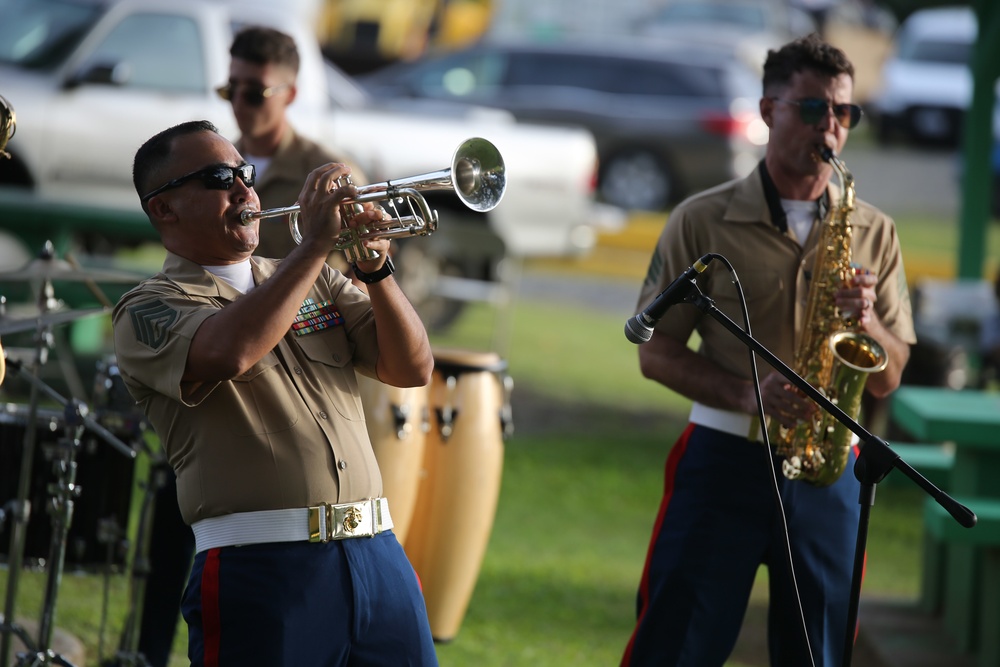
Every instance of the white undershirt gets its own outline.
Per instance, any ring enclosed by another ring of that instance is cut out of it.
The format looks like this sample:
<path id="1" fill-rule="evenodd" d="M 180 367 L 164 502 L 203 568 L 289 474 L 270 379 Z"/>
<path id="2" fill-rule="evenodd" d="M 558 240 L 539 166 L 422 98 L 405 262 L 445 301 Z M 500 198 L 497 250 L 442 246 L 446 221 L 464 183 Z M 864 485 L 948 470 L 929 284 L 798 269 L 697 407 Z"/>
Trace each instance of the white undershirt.
<path id="1" fill-rule="evenodd" d="M 255 286 L 249 258 L 242 262 L 228 265 L 210 266 L 202 266 L 205 270 L 224 280 L 234 288 L 244 294 L 252 290 Z"/>
<path id="2" fill-rule="evenodd" d="M 818 203 L 814 201 L 791 200 L 781 199 L 781 203 L 786 215 L 786 220 L 789 227 L 794 233 L 795 237 L 799 244 L 804 246 L 818 213 Z"/>

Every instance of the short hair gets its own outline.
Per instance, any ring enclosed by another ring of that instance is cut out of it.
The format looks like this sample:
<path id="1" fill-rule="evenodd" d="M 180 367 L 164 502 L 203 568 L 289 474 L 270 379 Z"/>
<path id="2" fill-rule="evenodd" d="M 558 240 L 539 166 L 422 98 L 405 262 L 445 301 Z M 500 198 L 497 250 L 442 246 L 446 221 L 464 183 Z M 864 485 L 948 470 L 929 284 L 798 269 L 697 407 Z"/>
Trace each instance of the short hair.
<path id="1" fill-rule="evenodd" d="M 200 132 L 211 132 L 219 134 L 218 128 L 208 120 L 196 120 L 178 124 L 160 132 L 149 139 L 137 150 L 133 165 L 133 184 L 139 197 L 143 211 L 148 214 L 147 202 L 141 201 L 142 197 L 156 186 L 151 182 L 161 170 L 171 155 L 173 143 L 176 138 Z"/>
<path id="2" fill-rule="evenodd" d="M 259 65 L 272 64 L 286 66 L 297 74 L 299 70 L 300 62 L 299 53 L 294 40 L 291 36 L 271 28 L 260 26 L 249 26 L 239 31 L 235 36 L 230 49 L 230 55 L 234 58 L 239 58 Z"/>
<path id="3" fill-rule="evenodd" d="M 854 67 L 843 51 L 826 42 L 815 32 L 787 43 L 776 50 L 769 50 L 763 68 L 763 89 L 765 93 L 773 87 L 789 85 L 794 74 L 807 70 L 832 78 L 846 73 L 854 80 Z"/>

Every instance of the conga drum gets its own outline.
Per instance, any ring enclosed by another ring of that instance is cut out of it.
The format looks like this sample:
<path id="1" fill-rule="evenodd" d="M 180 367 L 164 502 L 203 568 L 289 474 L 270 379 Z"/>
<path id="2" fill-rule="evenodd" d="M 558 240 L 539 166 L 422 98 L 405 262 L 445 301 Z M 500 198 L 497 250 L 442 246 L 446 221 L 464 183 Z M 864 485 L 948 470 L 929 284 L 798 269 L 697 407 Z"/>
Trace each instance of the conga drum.
<path id="1" fill-rule="evenodd" d="M 490 537 L 500 490 L 504 451 L 503 438 L 512 427 L 508 398 L 511 380 L 506 374 L 506 364 L 497 354 L 459 350 L 436 350 L 434 371 L 430 387 L 431 428 L 426 441 L 423 471 L 412 523 L 404 548 L 421 581 L 433 637 L 439 641 L 452 640 L 458 632 L 470 601 Z"/>
<path id="2" fill-rule="evenodd" d="M 423 462 L 426 435 L 429 428 L 429 419 L 427 401 L 428 387 L 399 388 L 391 386 L 359 373 L 357 378 L 369 435 L 382 477 L 383 494 L 388 500 L 394 526 L 392 530 L 401 544 L 405 541 L 413 514 Z"/>

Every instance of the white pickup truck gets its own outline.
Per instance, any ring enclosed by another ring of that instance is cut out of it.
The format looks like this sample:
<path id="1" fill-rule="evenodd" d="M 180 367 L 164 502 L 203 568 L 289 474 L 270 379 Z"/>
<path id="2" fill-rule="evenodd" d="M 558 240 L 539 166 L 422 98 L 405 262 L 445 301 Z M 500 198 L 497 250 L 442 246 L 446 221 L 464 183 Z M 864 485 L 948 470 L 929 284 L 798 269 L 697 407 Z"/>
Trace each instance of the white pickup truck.
<path id="1" fill-rule="evenodd" d="M 13 159 L 0 161 L 0 228 L 18 239 L 32 255 L 49 238 L 60 248 L 102 252 L 156 237 L 141 212 L 130 180 L 134 152 L 144 140 L 168 126 L 190 119 L 211 119 L 231 139 L 239 135 L 230 108 L 213 90 L 228 79 L 229 48 L 234 30 L 246 24 L 270 25 L 294 36 L 301 51 L 299 93 L 289 112 L 299 131 L 356 159 L 373 183 L 450 168 L 454 151 L 464 139 L 478 135 L 495 143 L 505 161 L 508 188 L 500 206 L 485 214 L 468 211 L 451 194 L 428 198 L 441 215 L 437 233 L 405 243 L 427 259 L 419 275 L 447 275 L 469 283 L 495 280 L 499 260 L 505 257 L 564 256 L 586 253 L 593 246 L 595 225 L 616 225 L 622 214 L 593 201 L 597 159 L 593 138 L 586 130 L 521 124 L 501 111 L 381 105 L 325 60 L 310 26 L 292 13 L 261 3 L 175 0 L 35 0 L 15 3 L 0 23 L 0 92 L 16 110 L 17 129 L 7 148 Z M 427 289 L 427 281 L 413 280 L 414 290 Z"/>

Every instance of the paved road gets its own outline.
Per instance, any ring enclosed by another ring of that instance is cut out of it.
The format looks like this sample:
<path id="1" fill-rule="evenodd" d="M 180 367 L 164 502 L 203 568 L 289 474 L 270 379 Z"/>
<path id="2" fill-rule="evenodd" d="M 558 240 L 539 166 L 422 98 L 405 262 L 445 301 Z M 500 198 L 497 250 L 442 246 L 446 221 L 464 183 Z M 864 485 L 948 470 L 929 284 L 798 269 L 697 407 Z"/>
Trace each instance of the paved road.
<path id="1" fill-rule="evenodd" d="M 894 215 L 922 212 L 933 215 L 957 215 L 959 202 L 958 159 L 954 152 L 917 150 L 900 146 L 881 147 L 868 145 L 852 147 L 849 142 L 843 153 L 843 159 L 855 178 L 857 196 Z"/>

